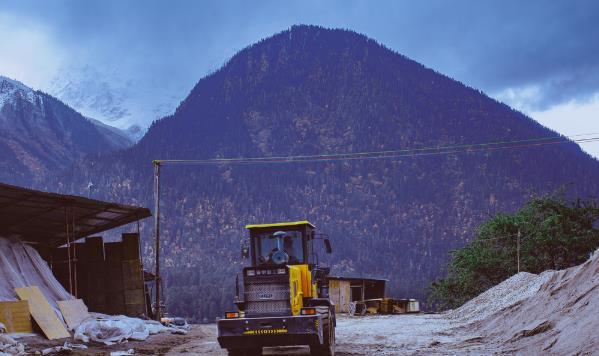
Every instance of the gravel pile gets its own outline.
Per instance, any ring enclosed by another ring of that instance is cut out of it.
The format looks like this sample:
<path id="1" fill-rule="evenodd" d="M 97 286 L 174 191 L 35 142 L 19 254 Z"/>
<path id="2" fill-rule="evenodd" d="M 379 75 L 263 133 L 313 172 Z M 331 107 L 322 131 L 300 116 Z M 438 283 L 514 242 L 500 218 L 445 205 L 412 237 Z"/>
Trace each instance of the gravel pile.
<path id="1" fill-rule="evenodd" d="M 357 355 L 455 355 L 468 354 L 474 355 L 501 354 L 536 355 L 599 355 L 599 338 L 597 332 L 599 325 L 599 252 L 596 252 L 588 261 L 578 266 L 558 271 L 547 271 L 538 275 L 524 272 L 517 274 L 473 299 L 459 308 L 442 314 L 434 314 L 351 317 L 338 316 L 337 347 L 340 354 Z"/>
<path id="2" fill-rule="evenodd" d="M 540 287 L 551 277 L 553 271 L 548 271 L 538 275 L 525 272 L 521 272 L 513 276 L 496 286 L 484 292 L 458 308 L 447 313 L 447 318 L 466 323 L 470 323 L 482 320 L 504 309 L 529 298 L 539 291 Z"/>
<path id="3" fill-rule="evenodd" d="M 599 259 L 599 252 L 595 253 L 589 260 L 578 266 L 558 271 L 547 271 L 536 277 L 527 276 L 528 284 L 520 285 L 513 283 L 513 293 L 503 289 L 509 285 L 498 285 L 499 289 L 505 291 L 494 296 L 499 298 L 499 302 L 481 299 L 479 309 L 507 306 L 494 313 L 481 312 L 489 315 L 476 323 L 469 324 L 470 331 L 480 333 L 486 342 L 498 345 L 501 352 L 516 353 L 552 354 L 556 355 L 573 354 L 599 354 L 599 337 L 595 334 L 599 328 Z M 510 299 L 512 304 L 508 306 Z"/>

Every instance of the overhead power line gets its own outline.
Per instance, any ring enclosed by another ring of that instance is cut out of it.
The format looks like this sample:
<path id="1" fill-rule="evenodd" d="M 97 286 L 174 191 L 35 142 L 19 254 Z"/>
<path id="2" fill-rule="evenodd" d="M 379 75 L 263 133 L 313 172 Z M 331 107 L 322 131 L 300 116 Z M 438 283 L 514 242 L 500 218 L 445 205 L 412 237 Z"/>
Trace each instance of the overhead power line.
<path id="1" fill-rule="evenodd" d="M 452 145 L 409 149 L 376 151 L 330 154 L 284 156 L 237 158 L 223 158 L 192 160 L 155 160 L 153 164 L 170 165 L 208 165 L 231 164 L 278 164 L 285 163 L 320 162 L 377 159 L 402 158 L 479 152 L 529 148 L 559 144 L 576 143 L 586 143 L 599 141 L 599 133 L 588 133 L 568 136 L 543 137 L 509 141 L 501 141 L 471 144 Z"/>
<path id="2" fill-rule="evenodd" d="M 594 142 L 599 141 L 599 133 L 592 133 L 569 136 L 559 136 L 535 138 L 511 141 L 492 142 L 473 144 L 467 144 L 408 149 L 350 153 L 267 157 L 239 158 L 224 158 L 197 160 L 154 160 L 155 188 L 155 254 L 155 278 L 157 282 L 155 290 L 156 310 L 156 317 L 160 321 L 161 313 L 160 274 L 160 259 L 159 255 L 160 247 L 160 173 L 161 165 L 208 165 L 231 164 L 261 164 L 313 162 L 339 161 L 373 159 L 382 159 L 423 156 L 430 155 L 445 155 L 463 153 L 527 148 L 531 147 L 575 142 L 580 143 Z"/>

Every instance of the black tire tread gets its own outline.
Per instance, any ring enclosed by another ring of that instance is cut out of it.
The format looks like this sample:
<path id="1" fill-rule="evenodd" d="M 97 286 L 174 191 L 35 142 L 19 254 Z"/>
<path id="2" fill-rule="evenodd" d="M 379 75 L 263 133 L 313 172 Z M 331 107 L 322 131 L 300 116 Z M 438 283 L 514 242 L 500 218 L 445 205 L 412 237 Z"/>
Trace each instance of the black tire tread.
<path id="1" fill-rule="evenodd" d="M 311 345 L 310 348 L 311 355 L 334 356 L 335 352 L 335 328 L 330 317 L 330 311 L 328 306 L 317 306 L 316 308 L 318 313 L 322 315 L 323 341 L 323 345 Z"/>
<path id="2" fill-rule="evenodd" d="M 258 348 L 260 349 L 228 349 L 228 355 L 231 356 L 257 356 L 262 355 L 262 348 Z"/>

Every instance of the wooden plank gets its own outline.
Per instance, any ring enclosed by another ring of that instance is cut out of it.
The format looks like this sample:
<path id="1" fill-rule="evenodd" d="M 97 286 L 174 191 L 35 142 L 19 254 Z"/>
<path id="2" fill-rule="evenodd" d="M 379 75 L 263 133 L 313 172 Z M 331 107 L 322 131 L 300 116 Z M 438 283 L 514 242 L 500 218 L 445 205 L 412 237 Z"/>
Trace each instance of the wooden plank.
<path id="1" fill-rule="evenodd" d="M 96 293 L 106 290 L 106 263 L 102 262 L 87 263 L 87 288 L 90 295 Z"/>
<path id="2" fill-rule="evenodd" d="M 338 281 L 334 280 L 329 280 L 329 296 L 330 300 L 335 306 L 335 310 L 338 314 L 339 313 L 341 312 L 340 307 L 340 298 L 339 285 Z"/>
<path id="3" fill-rule="evenodd" d="M 340 291 L 340 310 L 343 314 L 349 312 L 349 304 L 351 300 L 351 295 L 350 290 L 351 290 L 349 281 L 340 281 L 339 287 Z"/>
<path id="4" fill-rule="evenodd" d="M 125 310 L 125 315 L 131 316 L 134 317 L 141 317 L 145 316 L 145 302 L 143 303 L 127 303 L 125 306 L 126 312 Z M 142 297 L 144 297 L 143 294 Z"/>
<path id="5" fill-rule="evenodd" d="M 105 313 L 109 313 L 107 306 L 106 299 L 106 294 L 104 293 L 93 293 L 88 296 L 86 300 L 86 304 L 87 304 L 89 309 L 93 312 Z"/>
<path id="6" fill-rule="evenodd" d="M 67 324 L 68 329 L 73 330 L 84 320 L 89 317 L 89 314 L 87 306 L 84 303 L 82 299 L 72 299 L 74 300 L 57 301 L 58 306 Z"/>
<path id="7" fill-rule="evenodd" d="M 29 303 L 30 312 L 33 318 L 49 340 L 66 338 L 70 337 L 70 334 L 53 310 L 50 305 L 37 286 L 29 286 L 31 287 L 15 288 L 17 294 L 21 300 L 27 300 Z"/>
<path id="8" fill-rule="evenodd" d="M 12 301 L 0 302 L 0 323 L 4 324 L 8 333 L 18 332 L 21 333 L 32 333 L 33 331 L 30 312 L 28 303 L 25 299 L 20 301 Z"/>
<path id="9" fill-rule="evenodd" d="M 140 245 L 139 234 L 135 233 L 122 233 L 122 256 L 124 260 L 140 260 Z"/>
<path id="10" fill-rule="evenodd" d="M 125 300 L 123 291 L 115 292 L 109 291 L 106 295 L 106 306 L 107 314 L 117 315 L 126 313 Z"/>
<path id="11" fill-rule="evenodd" d="M 89 309 L 94 312 L 108 313 L 108 309 L 106 306 L 106 263 L 102 261 L 100 262 L 91 262 L 87 263 L 87 297 L 85 301 Z"/>
<path id="12" fill-rule="evenodd" d="M 105 261 L 105 256 L 103 238 L 100 236 L 96 236 L 94 237 L 90 237 L 86 238 L 84 248 L 85 252 L 84 253 L 84 257 L 85 261 L 89 262 L 96 261 Z"/>
<path id="13" fill-rule="evenodd" d="M 135 304 L 144 305 L 145 301 L 144 290 L 142 289 L 136 289 L 132 290 L 125 290 L 124 292 L 125 300 L 125 304 Z"/>
<path id="14" fill-rule="evenodd" d="M 128 289 L 138 289 L 143 288 L 143 277 L 141 263 L 137 260 L 124 260 L 122 264 L 123 288 L 127 290 Z"/>
<path id="15" fill-rule="evenodd" d="M 122 243 L 120 242 L 109 242 L 104 244 L 105 257 L 105 261 L 112 264 L 120 264 L 123 258 L 122 257 Z"/>
<path id="16" fill-rule="evenodd" d="M 105 272 L 107 277 L 106 280 L 106 289 L 108 293 L 112 293 L 121 292 L 121 294 L 124 289 L 123 282 L 122 264 L 113 264 L 109 263 L 105 265 Z"/>

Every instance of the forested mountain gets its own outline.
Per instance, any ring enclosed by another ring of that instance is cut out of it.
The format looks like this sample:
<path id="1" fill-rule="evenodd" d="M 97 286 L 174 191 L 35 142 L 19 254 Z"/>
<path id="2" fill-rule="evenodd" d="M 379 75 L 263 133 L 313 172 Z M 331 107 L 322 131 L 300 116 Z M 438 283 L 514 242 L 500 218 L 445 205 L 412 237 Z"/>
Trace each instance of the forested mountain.
<path id="1" fill-rule="evenodd" d="M 48 173 L 65 168 L 86 154 L 111 151 L 127 147 L 132 144 L 131 140 L 111 127 L 86 118 L 56 99 L 44 93 L 32 89 L 15 80 L 0 76 L 0 168 L 0 181 L 29 186 L 38 184 L 45 179 Z"/>
<path id="2" fill-rule="evenodd" d="M 448 251 L 462 245 L 473 236 L 475 227 L 497 211 L 513 211 L 533 194 L 553 191 L 566 183 L 572 195 L 595 196 L 599 190 L 599 165 L 574 143 L 498 151 L 487 151 L 390 159 L 244 165 L 192 166 L 163 166 L 162 171 L 162 254 L 166 268 L 165 292 L 170 312 L 209 321 L 231 305 L 234 278 L 242 263 L 239 251 L 244 224 L 308 219 L 331 238 L 335 253 L 329 258 L 334 274 L 388 278 L 388 295 L 398 297 L 423 297 L 429 282 L 438 275 L 448 259 Z M 75 164 L 67 175 L 57 177 L 47 185 L 68 193 L 85 194 L 90 181 L 98 188 L 93 197 L 152 206 L 152 159 L 205 159 L 223 157 L 256 157 L 394 150 L 526 139 L 557 135 L 515 110 L 388 49 L 374 41 L 354 32 L 299 25 L 240 51 L 219 70 L 200 80 L 175 113 L 154 123 L 140 142 L 127 150 L 92 156 Z M 148 267 L 152 265 L 152 225 L 150 219 L 143 224 L 143 249 Z"/>

